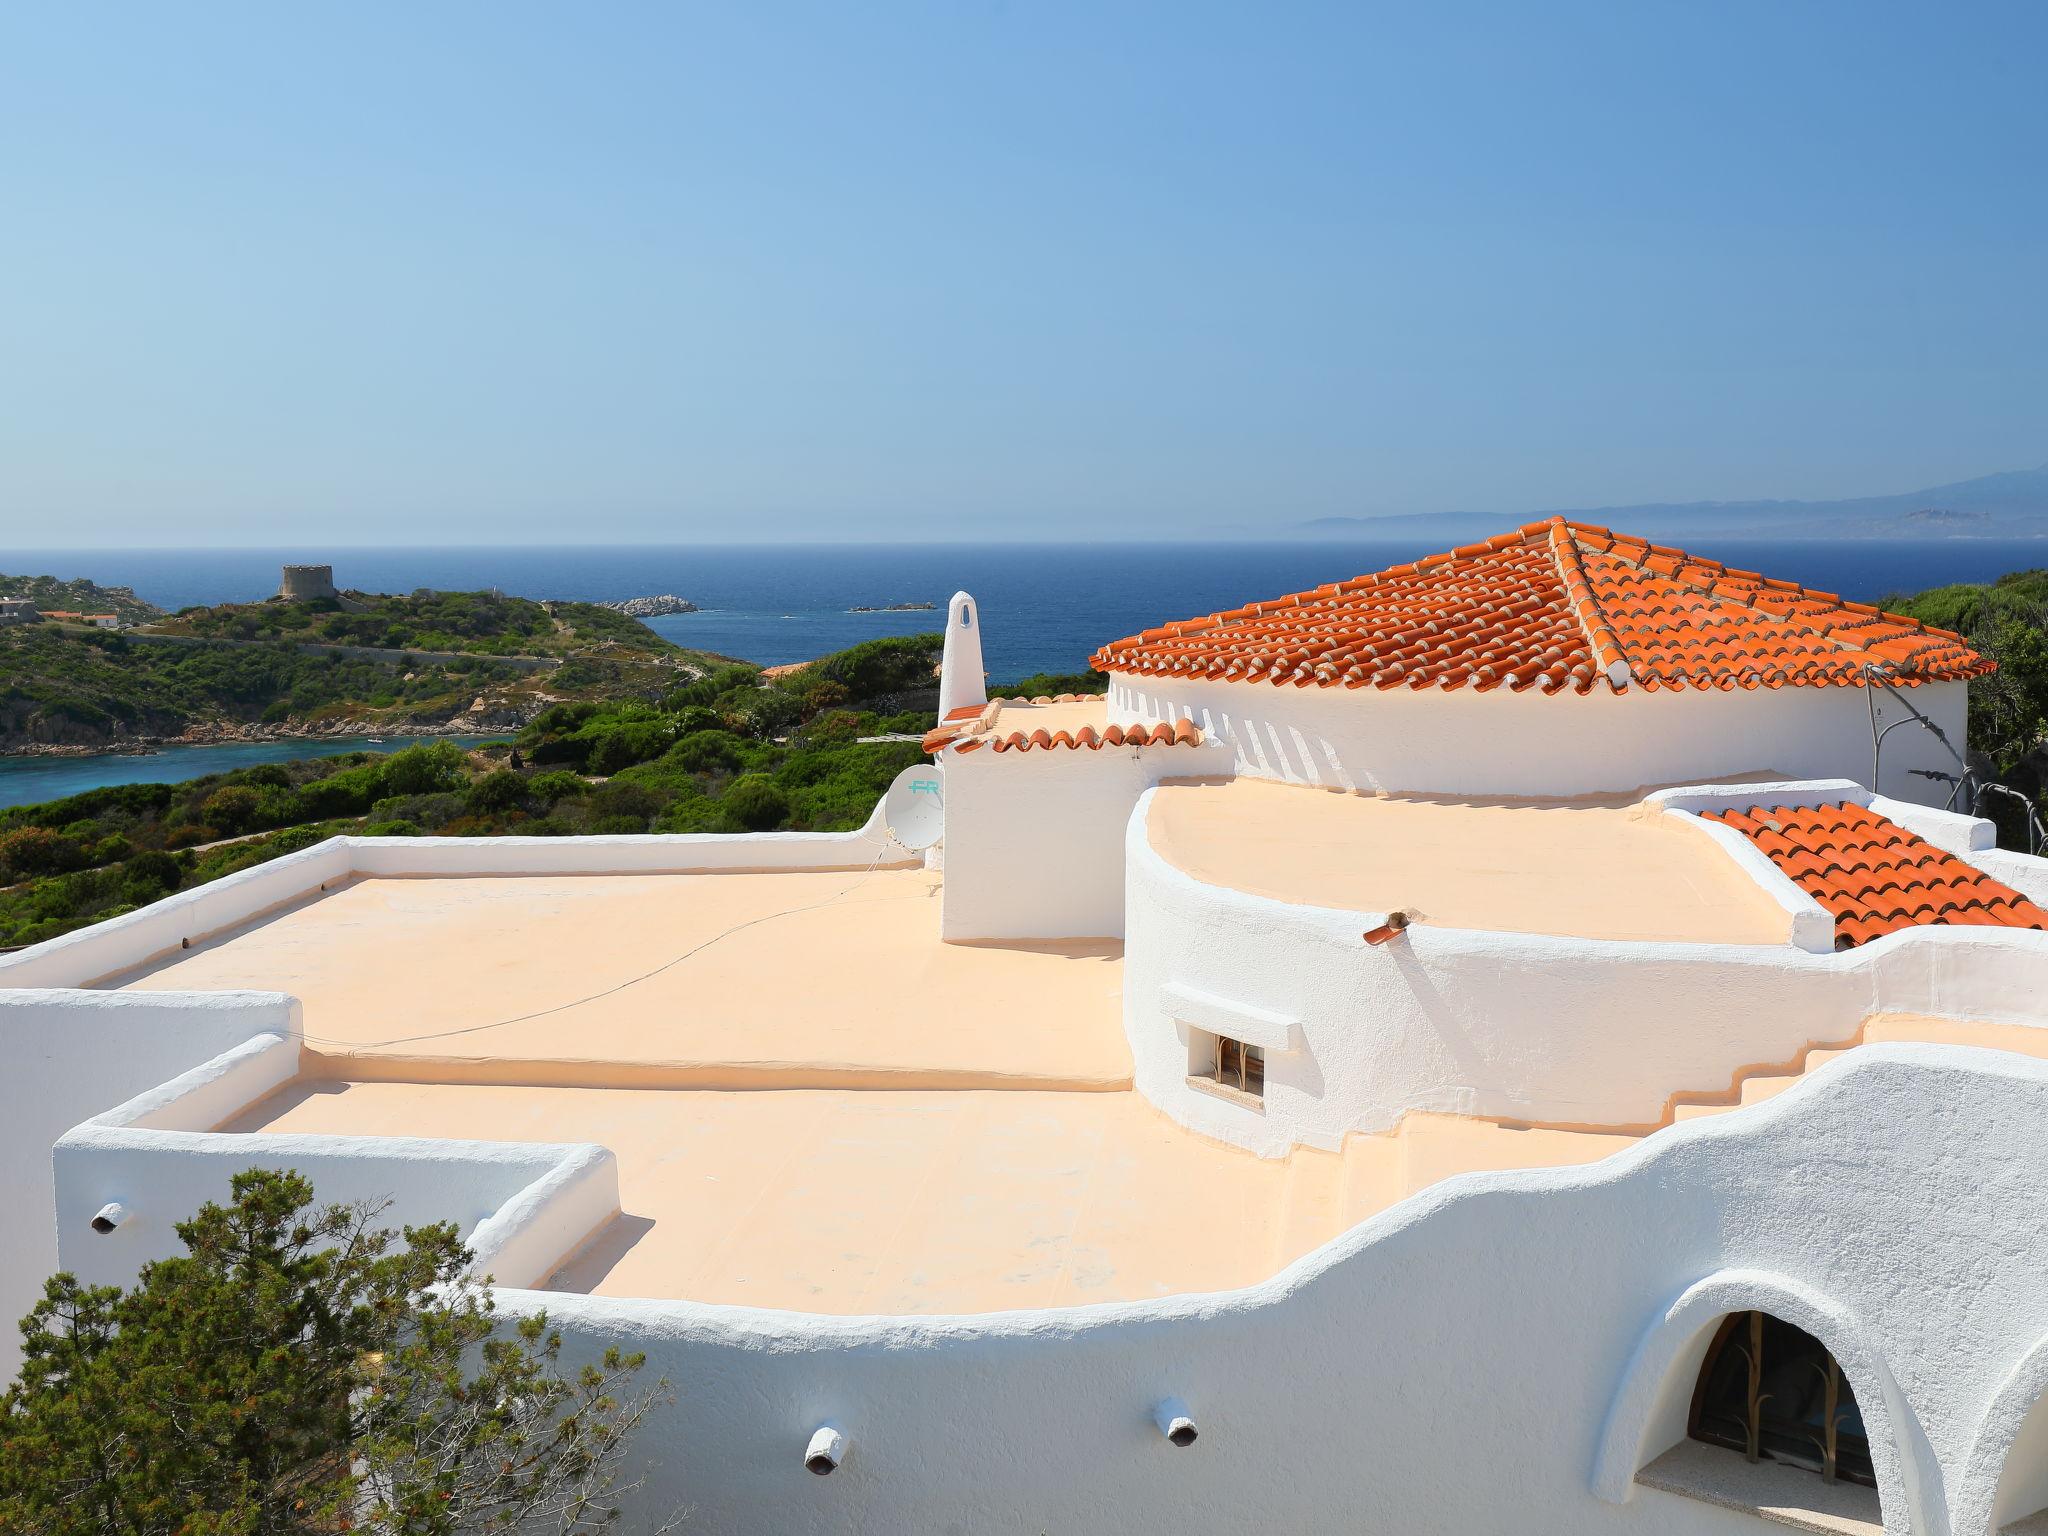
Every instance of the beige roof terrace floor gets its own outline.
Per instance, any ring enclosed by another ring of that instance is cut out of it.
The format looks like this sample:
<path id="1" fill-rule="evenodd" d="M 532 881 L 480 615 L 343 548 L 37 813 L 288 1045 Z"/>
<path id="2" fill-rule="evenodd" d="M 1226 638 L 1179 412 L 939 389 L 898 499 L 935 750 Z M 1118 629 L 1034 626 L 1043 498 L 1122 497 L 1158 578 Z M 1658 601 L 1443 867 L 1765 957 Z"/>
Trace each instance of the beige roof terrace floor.
<path id="1" fill-rule="evenodd" d="M 1617 939 L 1783 945 L 1790 921 L 1774 901 L 1698 828 L 1616 797 L 1563 801 L 1480 801 L 1443 797 L 1358 795 L 1249 779 L 1162 784 L 1151 807 L 1147 834 L 1163 858 L 1203 881 L 1293 903 L 1377 912 L 1403 908 L 1438 926 Z"/>
<path id="2" fill-rule="evenodd" d="M 1109 1089 L 1129 1083 L 1132 1068 L 1121 1025 L 1121 945 L 1101 942 L 998 947 L 951 945 L 938 940 L 938 877 L 919 870 L 869 872 L 362 879 L 243 926 L 104 985 L 140 989 L 279 989 L 301 998 L 309 1047 L 345 1060 L 344 1075 L 613 1086 L 971 1086 L 983 1084 Z M 597 997 L 709 942 L 709 946 L 649 978 Z"/>
<path id="3" fill-rule="evenodd" d="M 976 1312 L 1080 1304 L 1233 1288 L 1257 1282 L 1403 1194 L 1459 1169 L 1587 1161 L 1628 1143 L 1628 1137 L 1513 1131 L 1451 1117 L 1414 1116 L 1402 1137 L 1353 1137 L 1344 1151 L 1266 1160 L 1182 1130 L 1131 1092 L 554 1089 L 380 1082 L 292 1084 L 225 1125 L 223 1130 L 600 1142 L 618 1155 L 623 1215 L 553 1277 L 551 1288 L 613 1296 L 671 1298 L 839 1314 Z"/>

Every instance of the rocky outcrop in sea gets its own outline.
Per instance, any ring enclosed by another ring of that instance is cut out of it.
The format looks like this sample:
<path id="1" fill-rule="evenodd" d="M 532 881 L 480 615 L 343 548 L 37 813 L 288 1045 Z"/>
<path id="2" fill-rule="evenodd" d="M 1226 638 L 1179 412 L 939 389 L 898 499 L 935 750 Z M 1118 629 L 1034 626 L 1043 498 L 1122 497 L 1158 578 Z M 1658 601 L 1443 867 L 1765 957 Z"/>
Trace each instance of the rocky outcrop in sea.
<path id="1" fill-rule="evenodd" d="M 604 602 L 596 605 L 634 618 L 646 618 L 698 612 L 699 608 L 695 603 L 672 594 L 667 594 Z"/>

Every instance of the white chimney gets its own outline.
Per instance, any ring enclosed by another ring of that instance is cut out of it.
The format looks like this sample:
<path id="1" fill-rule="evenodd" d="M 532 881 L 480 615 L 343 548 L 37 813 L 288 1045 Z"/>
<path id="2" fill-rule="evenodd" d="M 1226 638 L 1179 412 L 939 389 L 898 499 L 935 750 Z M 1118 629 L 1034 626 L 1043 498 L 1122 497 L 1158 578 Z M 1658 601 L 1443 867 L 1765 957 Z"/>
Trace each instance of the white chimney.
<path id="1" fill-rule="evenodd" d="M 941 670 L 938 712 L 942 721 L 956 709 L 987 704 L 987 694 L 977 605 L 970 595 L 961 590 L 949 602 Z"/>

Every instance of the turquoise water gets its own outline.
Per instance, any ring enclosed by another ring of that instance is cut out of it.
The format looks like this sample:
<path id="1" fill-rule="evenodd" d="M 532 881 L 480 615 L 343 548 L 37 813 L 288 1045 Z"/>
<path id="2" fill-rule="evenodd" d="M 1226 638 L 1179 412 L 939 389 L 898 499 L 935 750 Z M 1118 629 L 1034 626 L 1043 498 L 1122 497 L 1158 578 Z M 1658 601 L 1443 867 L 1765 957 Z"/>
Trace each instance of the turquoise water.
<path id="1" fill-rule="evenodd" d="M 364 738 L 229 744 L 210 746 L 169 746 L 149 756 L 114 755 L 79 758 L 0 757 L 0 807 L 52 800 L 106 785 L 179 781 L 261 764 L 335 755 L 356 751 L 390 752 L 422 740 L 448 740 L 467 746 L 506 737 L 464 735 L 433 737 L 388 737 L 375 743 Z"/>

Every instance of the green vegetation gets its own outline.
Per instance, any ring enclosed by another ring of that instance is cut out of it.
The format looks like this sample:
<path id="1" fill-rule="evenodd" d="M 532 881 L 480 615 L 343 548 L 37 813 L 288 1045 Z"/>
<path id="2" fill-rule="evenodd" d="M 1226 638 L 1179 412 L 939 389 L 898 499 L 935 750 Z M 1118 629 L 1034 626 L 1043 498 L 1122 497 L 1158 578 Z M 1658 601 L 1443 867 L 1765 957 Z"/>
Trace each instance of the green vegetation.
<path id="1" fill-rule="evenodd" d="M 1964 635 L 1974 649 L 1998 662 L 1998 671 L 1970 683 L 1969 744 L 1973 767 L 2018 790 L 2038 807 L 2048 786 L 2048 570 L 2035 569 L 2006 575 L 1989 584 L 1960 584 L 1883 600 L 1882 607 Z M 1992 798 L 1978 812 L 2000 822 L 2001 841 L 2013 847 L 2026 847 L 2015 807 Z"/>
<path id="2" fill-rule="evenodd" d="M 121 742 L 269 727 L 283 731 L 414 730 L 444 727 L 459 719 L 477 730 L 516 726 L 561 697 L 656 699 L 680 682 L 703 675 L 722 659 L 673 647 L 637 621 L 592 605 L 539 603 L 485 594 L 443 594 L 376 600 L 368 611 L 348 612 L 332 602 L 193 609 L 146 631 L 183 636 L 176 641 L 30 625 L 0 626 L 0 749 L 42 745 L 101 747 Z M 299 648 L 308 643 L 459 652 L 452 661 L 370 660 Z M 565 659 L 558 668 L 537 671 L 492 658 L 537 653 Z"/>
<path id="3" fill-rule="evenodd" d="M 1055 697 L 1068 694 L 1083 695 L 1102 695 L 1108 690 L 1108 674 L 1093 669 L 1077 673 L 1039 673 L 1023 678 L 1018 682 L 992 691 L 1011 697 L 1037 698 L 1042 696 Z"/>
<path id="4" fill-rule="evenodd" d="M 644 1358 L 609 1349 L 594 1363 L 566 1371 L 545 1316 L 503 1321 L 451 1223 L 382 1231 L 374 1207 L 314 1207 L 312 1186 L 295 1172 L 249 1171 L 233 1176 L 231 1205 L 208 1204 L 176 1229 L 186 1253 L 146 1265 L 132 1288 L 82 1286 L 69 1274 L 54 1276 L 23 1328 L 25 1364 L 0 1403 L 0 1528 L 33 1536 L 319 1536 L 351 1529 L 414 1536 L 545 1531 L 580 1536 L 614 1526 L 630 1437 L 667 1386 L 633 1387 Z"/>
<path id="5" fill-rule="evenodd" d="M 0 597 L 29 599 L 41 610 L 69 611 L 90 614 L 113 613 L 126 625 L 162 617 L 163 610 L 137 597 L 129 587 L 104 587 L 85 579 L 63 580 L 49 576 L 12 576 L 0 573 Z"/>
<path id="6" fill-rule="evenodd" d="M 639 621 L 596 605 L 565 602 L 547 603 L 489 592 L 421 592 L 406 597 L 350 593 L 342 600 L 284 601 L 187 609 L 150 627 L 151 632 L 240 641 L 265 640 L 488 655 L 572 656 L 610 649 L 657 655 L 677 650 Z"/>
<path id="7" fill-rule="evenodd" d="M 932 666 L 942 644 L 936 635 L 873 640 L 770 682 L 755 668 L 735 663 L 696 675 L 668 672 L 671 686 L 653 700 L 592 698 L 547 706 L 511 743 L 467 751 L 447 741 L 412 746 L 388 755 L 362 753 L 247 768 L 181 783 L 107 787 L 53 802 L 0 810 L 0 945 L 33 944 L 343 833 L 458 836 L 845 830 L 861 826 L 896 772 L 924 757 L 918 742 L 861 742 L 863 736 L 922 733 L 934 724 Z"/>

